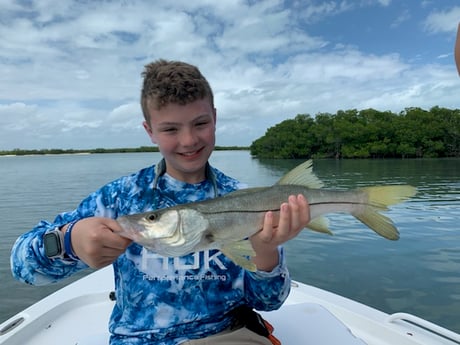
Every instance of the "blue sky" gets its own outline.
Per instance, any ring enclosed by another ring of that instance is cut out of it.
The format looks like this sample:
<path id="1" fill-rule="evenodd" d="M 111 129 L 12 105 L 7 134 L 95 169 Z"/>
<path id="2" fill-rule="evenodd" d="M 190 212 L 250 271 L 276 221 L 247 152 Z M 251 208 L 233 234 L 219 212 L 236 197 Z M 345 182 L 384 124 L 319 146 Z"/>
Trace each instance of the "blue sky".
<path id="1" fill-rule="evenodd" d="M 457 0 L 429 1 L 399 0 L 311 1 L 291 0 L 239 1 L 219 0 L 136 1 L 2 0 L 0 8 L 0 150 L 55 148 L 137 147 L 151 144 L 141 125 L 143 119 L 139 105 L 140 75 L 144 65 L 159 58 L 182 60 L 197 65 L 209 80 L 214 90 L 218 115 L 217 145 L 249 145 L 270 127 L 299 114 L 335 113 L 339 110 L 371 108 L 398 113 L 408 107 L 430 108 L 436 106 L 459 109 L 460 81 L 453 62 L 453 48 L 457 26 L 460 21 L 460 4 Z"/>

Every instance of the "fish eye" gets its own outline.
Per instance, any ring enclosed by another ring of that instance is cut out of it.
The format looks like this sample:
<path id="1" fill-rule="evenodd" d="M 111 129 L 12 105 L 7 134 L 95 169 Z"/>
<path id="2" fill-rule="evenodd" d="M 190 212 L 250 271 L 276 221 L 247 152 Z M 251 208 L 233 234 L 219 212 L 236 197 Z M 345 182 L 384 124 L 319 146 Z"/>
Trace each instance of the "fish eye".
<path id="1" fill-rule="evenodd" d="M 150 214 L 147 216 L 148 217 L 146 218 L 150 221 L 155 221 L 157 219 L 157 215 L 154 213 Z"/>

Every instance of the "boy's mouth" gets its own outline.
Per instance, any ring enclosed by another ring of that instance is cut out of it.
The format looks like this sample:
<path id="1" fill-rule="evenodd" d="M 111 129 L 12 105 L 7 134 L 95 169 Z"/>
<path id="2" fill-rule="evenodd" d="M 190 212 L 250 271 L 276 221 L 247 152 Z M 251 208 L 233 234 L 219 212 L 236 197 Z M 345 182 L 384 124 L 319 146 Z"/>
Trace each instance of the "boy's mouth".
<path id="1" fill-rule="evenodd" d="M 178 154 L 185 157 L 193 157 L 200 154 L 202 152 L 203 148 L 201 148 L 199 149 L 194 151 L 182 152 Z"/>

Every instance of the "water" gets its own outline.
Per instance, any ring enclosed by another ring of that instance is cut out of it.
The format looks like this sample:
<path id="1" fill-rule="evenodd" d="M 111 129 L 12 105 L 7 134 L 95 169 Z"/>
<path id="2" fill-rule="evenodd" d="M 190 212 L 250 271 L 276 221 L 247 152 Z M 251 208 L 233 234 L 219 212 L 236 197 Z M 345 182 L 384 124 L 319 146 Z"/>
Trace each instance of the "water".
<path id="1" fill-rule="evenodd" d="M 305 231 L 286 245 L 288 264 L 294 279 L 322 288 L 370 305 L 388 313 L 403 311 L 417 315 L 460 333 L 460 159 L 440 160 L 317 160 L 313 169 L 329 188 L 352 188 L 365 185 L 409 183 L 418 187 L 418 194 L 410 202 L 392 207 L 388 214 L 396 223 L 401 233 L 401 239 L 395 242 L 382 239 L 349 215 L 333 215 L 329 217 L 334 237 Z M 82 275 L 52 286 L 33 287 L 14 281 L 10 274 L 9 255 L 11 247 L 18 235 L 30 229 L 41 219 L 53 220 L 57 213 L 73 209 L 85 196 L 110 180 L 157 162 L 160 157 L 158 153 L 130 153 L 124 154 L 36 156 L 18 157 L 0 157 L 0 232 L 2 237 L 0 244 L 0 323 L 36 301 Z M 296 160 L 253 160 L 246 151 L 219 151 L 214 153 L 210 163 L 251 186 L 271 185 L 286 172 L 302 161 Z"/>

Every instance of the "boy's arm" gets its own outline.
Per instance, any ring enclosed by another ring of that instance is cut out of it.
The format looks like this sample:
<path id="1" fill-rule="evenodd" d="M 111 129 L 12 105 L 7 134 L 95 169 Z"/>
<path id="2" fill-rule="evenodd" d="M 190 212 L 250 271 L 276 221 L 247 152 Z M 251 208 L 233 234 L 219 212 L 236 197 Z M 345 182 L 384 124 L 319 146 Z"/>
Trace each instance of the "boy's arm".
<path id="1" fill-rule="evenodd" d="M 257 271 L 253 273 L 247 272 L 245 276 L 246 297 L 248 301 L 249 305 L 259 310 L 271 310 L 279 308 L 288 296 L 290 289 L 290 279 L 284 255 L 284 251 L 280 245 L 297 236 L 300 231 L 310 222 L 310 216 L 308 202 L 301 194 L 297 196 L 290 196 L 288 202 L 281 205 L 279 219 L 275 218 L 273 212 L 267 212 L 264 221 L 264 227 L 260 232 L 252 236 L 251 240 L 256 256 L 252 259 L 257 267 Z"/>
<path id="2" fill-rule="evenodd" d="M 44 234 L 57 228 L 62 224 L 41 221 L 35 228 L 19 237 L 16 241 L 12 249 L 10 258 L 12 275 L 17 279 L 28 284 L 35 285 L 44 285 L 56 282 L 70 276 L 78 271 L 88 267 L 87 265 L 80 261 L 60 259 L 51 259 L 46 256 L 44 248 Z"/>
<path id="3" fill-rule="evenodd" d="M 272 271 L 268 272 L 267 271 L 245 272 L 245 296 L 248 305 L 258 310 L 267 311 L 279 309 L 289 295 L 291 282 L 284 255 L 284 251 L 281 246 L 277 250 L 278 263 Z"/>
<path id="4" fill-rule="evenodd" d="M 43 285 L 59 281 L 89 266 L 96 267 L 102 267 L 103 263 L 101 258 L 107 253 L 96 250 L 105 246 L 105 237 L 101 235 L 101 230 L 108 222 L 117 223 L 111 219 L 115 217 L 114 200 L 110 197 L 117 194 L 110 193 L 113 189 L 108 185 L 92 194 L 82 201 L 76 210 L 59 214 L 53 222 L 42 221 L 30 231 L 21 235 L 16 241 L 12 249 L 10 258 L 12 274 L 16 279 L 32 285 Z M 78 221 L 74 224 L 70 239 L 70 243 L 73 253 L 82 260 L 73 260 L 69 257 L 59 258 L 48 258 L 45 252 L 44 239 L 45 234 L 57 229 L 65 233 L 69 223 Z M 117 235 L 110 232 L 110 235 L 122 241 L 127 241 Z"/>

